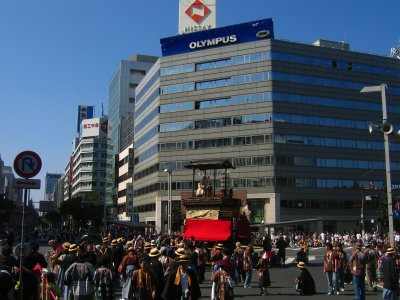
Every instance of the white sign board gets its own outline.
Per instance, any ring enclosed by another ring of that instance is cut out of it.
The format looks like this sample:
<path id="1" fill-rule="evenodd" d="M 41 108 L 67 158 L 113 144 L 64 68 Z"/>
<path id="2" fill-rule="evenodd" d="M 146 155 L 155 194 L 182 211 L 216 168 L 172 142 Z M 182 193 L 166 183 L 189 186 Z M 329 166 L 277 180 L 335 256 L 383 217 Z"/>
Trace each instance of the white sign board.
<path id="1" fill-rule="evenodd" d="M 216 28 L 216 0 L 179 0 L 179 28 L 178 30 L 179 34 L 183 34 Z"/>
<path id="2" fill-rule="evenodd" d="M 83 138 L 88 137 L 103 137 L 107 135 L 108 127 L 108 123 L 107 118 L 102 117 L 104 118 L 97 118 L 87 119 L 82 121 L 82 135 L 81 135 Z"/>
<path id="3" fill-rule="evenodd" d="M 15 178 L 17 179 L 13 179 L 12 184 L 13 187 L 19 189 L 25 188 L 26 189 L 40 189 L 40 185 L 41 181 L 38 179 L 25 179 Z"/>

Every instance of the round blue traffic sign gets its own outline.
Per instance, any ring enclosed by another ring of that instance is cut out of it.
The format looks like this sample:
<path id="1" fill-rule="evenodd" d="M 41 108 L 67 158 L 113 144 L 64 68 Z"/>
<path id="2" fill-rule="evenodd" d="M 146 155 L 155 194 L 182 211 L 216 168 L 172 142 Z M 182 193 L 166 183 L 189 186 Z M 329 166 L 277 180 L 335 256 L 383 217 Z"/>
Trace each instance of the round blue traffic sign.
<path id="1" fill-rule="evenodd" d="M 40 171 L 42 166 L 42 162 L 40 157 L 39 156 L 39 155 L 32 151 L 23 151 L 17 155 L 14 161 L 14 171 L 20 176 L 27 179 L 36 176 Z"/>

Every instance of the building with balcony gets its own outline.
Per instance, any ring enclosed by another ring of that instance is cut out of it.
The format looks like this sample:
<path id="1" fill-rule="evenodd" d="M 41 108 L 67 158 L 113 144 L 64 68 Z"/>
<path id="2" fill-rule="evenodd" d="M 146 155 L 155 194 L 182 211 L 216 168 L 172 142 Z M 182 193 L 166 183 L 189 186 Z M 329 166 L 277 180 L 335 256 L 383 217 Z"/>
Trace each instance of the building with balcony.
<path id="1" fill-rule="evenodd" d="M 107 117 L 102 117 L 83 120 L 81 138 L 72 154 L 70 161 L 65 168 L 64 179 L 64 201 L 77 196 L 82 196 L 86 193 L 91 192 L 98 192 L 100 199 L 105 199 L 106 183 L 107 148 L 108 143 L 107 132 Z"/>

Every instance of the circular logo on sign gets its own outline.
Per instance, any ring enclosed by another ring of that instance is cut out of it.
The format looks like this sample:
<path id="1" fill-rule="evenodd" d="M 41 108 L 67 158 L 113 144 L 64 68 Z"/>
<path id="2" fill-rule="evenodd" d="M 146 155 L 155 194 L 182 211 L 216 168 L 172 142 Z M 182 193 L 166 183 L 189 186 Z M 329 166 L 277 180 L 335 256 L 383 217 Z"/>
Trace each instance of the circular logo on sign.
<path id="1" fill-rule="evenodd" d="M 23 151 L 17 155 L 14 161 L 14 171 L 20 176 L 27 179 L 36 176 L 40 171 L 42 166 L 42 162 L 40 157 L 39 156 L 39 155 L 32 151 Z"/>
<path id="2" fill-rule="evenodd" d="M 105 120 L 103 123 L 102 121 L 101 128 L 104 133 L 107 133 L 108 131 L 108 120 Z"/>

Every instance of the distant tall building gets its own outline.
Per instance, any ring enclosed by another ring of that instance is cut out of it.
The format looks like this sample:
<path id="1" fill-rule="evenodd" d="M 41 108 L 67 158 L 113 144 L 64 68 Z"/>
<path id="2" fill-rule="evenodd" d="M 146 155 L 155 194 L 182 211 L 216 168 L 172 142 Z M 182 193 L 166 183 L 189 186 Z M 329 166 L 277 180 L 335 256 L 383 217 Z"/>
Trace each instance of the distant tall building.
<path id="1" fill-rule="evenodd" d="M 123 150 L 121 146 L 121 122 L 129 113 L 133 113 L 135 102 L 135 89 L 147 72 L 158 58 L 157 57 L 142 55 L 133 55 L 127 60 L 121 60 L 118 65 L 109 83 L 109 103 L 108 107 L 109 127 L 108 137 L 111 144 L 109 148 L 107 167 L 107 185 L 106 200 L 109 205 L 117 200 L 118 171 L 118 154 Z M 123 146 L 126 147 L 131 144 L 132 136 L 127 135 L 123 131 Z M 126 137 L 130 137 L 127 141 Z"/>
<path id="2" fill-rule="evenodd" d="M 51 173 L 46 173 L 45 180 L 45 189 L 44 200 L 47 201 L 53 201 L 54 199 L 54 193 L 57 182 L 61 177 L 63 175 L 59 174 Z"/>
<path id="3" fill-rule="evenodd" d="M 7 200 L 11 201 L 15 204 L 17 205 L 21 205 L 22 203 L 22 189 L 17 189 L 13 188 L 12 183 L 15 176 L 13 172 L 13 170 L 11 166 L 3 166 L 2 171 L 2 180 L 4 183 L 4 195 L 3 197 Z"/>
<path id="4" fill-rule="evenodd" d="M 57 180 L 54 191 L 54 207 L 60 207 L 64 199 L 63 195 L 64 193 L 64 176 L 61 177 L 61 178 Z"/>

